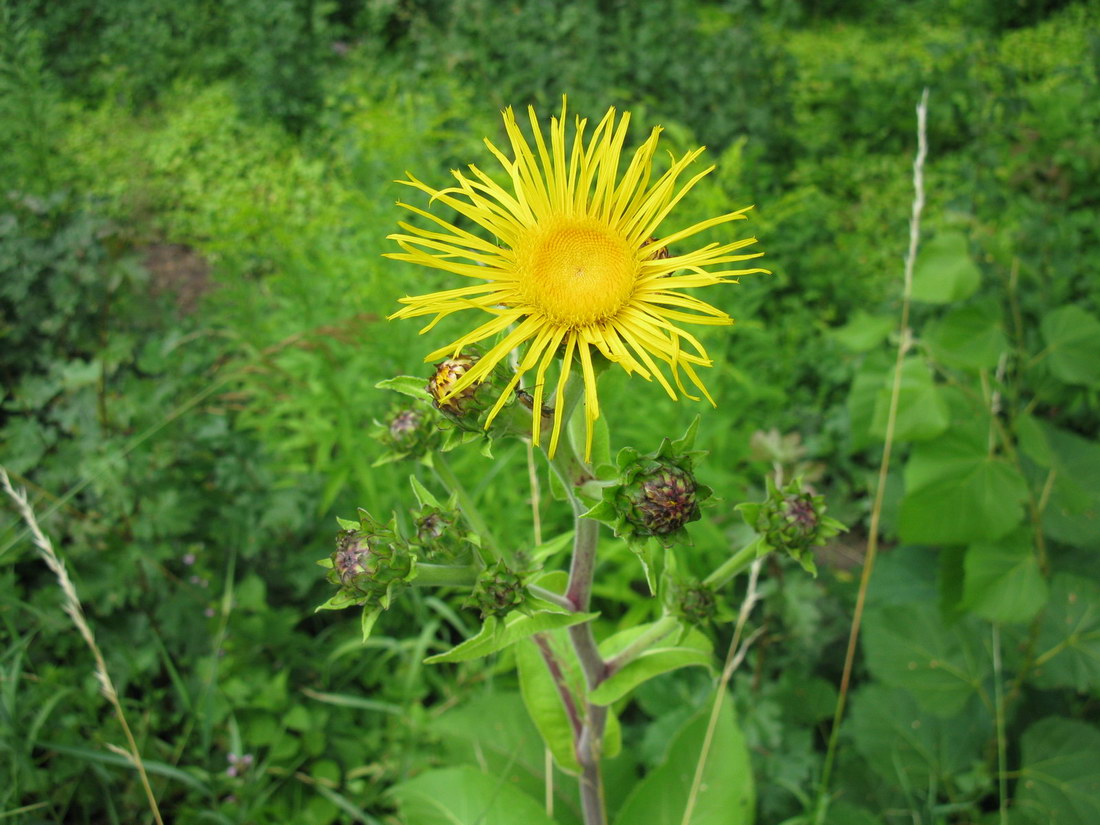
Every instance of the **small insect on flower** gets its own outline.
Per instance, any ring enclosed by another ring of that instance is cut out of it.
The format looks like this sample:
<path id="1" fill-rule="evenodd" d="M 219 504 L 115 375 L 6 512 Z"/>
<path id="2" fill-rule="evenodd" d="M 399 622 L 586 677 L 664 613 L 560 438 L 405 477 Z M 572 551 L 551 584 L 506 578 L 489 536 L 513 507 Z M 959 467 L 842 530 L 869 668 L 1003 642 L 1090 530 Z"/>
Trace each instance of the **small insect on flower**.
<path id="1" fill-rule="evenodd" d="M 458 185 L 439 190 L 411 176 L 403 183 L 427 194 L 484 230 L 478 235 L 414 205 L 398 204 L 434 225 L 429 229 L 401 222 L 402 232 L 390 236 L 402 249 L 387 256 L 470 279 L 471 285 L 400 299 L 406 305 L 391 318 L 434 316 L 422 333 L 453 313 L 473 309 L 489 317 L 465 334 L 430 353 L 425 360 L 457 356 L 465 347 L 502 336 L 449 385 L 437 402 L 444 405 L 482 381 L 520 347 L 518 366 L 484 422 L 488 428 L 526 374 L 533 372 L 532 408 L 541 410 L 551 364 L 560 359 L 548 453 L 556 452 L 566 405 L 564 397 L 571 372 L 578 363 L 585 391 L 586 459 L 590 456 L 594 424 L 600 414 L 596 383 L 601 359 L 660 384 L 673 400 L 679 393 L 693 399 L 683 377 L 713 404 L 695 369 L 712 363 L 701 343 L 678 324 L 729 325 L 733 320 L 724 312 L 684 291 L 694 288 L 736 282 L 739 276 L 767 270 L 723 268 L 763 254 L 742 252 L 755 238 L 707 244 L 673 254 L 669 250 L 707 229 L 745 218 L 750 206 L 681 228 L 665 229 L 666 220 L 680 201 L 713 166 L 681 182 L 680 178 L 704 150 L 698 149 L 672 160 L 667 171 L 657 174 L 652 167 L 661 129 L 656 127 L 620 170 L 630 116 L 609 109 L 586 140 L 587 119 L 576 119 L 571 146 L 566 137 L 566 107 L 564 99 L 560 117 L 551 118 L 548 142 L 532 108 L 529 112 L 534 149 L 509 108 L 503 114 L 512 156 L 485 141 L 510 181 L 506 188 L 475 166 L 453 173 Z M 533 416 L 531 439 L 539 444 L 543 416 Z"/>

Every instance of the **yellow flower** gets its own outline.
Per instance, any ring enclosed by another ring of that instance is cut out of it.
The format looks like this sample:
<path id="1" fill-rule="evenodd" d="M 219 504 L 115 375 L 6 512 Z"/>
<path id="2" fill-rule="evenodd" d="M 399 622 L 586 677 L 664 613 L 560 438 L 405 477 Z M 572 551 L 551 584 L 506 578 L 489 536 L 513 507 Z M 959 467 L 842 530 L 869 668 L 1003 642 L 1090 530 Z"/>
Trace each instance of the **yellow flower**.
<path id="1" fill-rule="evenodd" d="M 513 158 L 484 141 L 510 178 L 510 192 L 472 164 L 468 173 L 452 172 L 459 185 L 438 190 L 412 177 L 402 183 L 425 192 L 486 231 L 492 240 L 468 231 L 413 205 L 398 203 L 443 231 L 399 223 L 405 233 L 388 236 L 404 250 L 387 257 L 441 270 L 473 280 L 473 285 L 402 299 L 405 306 L 391 318 L 435 316 L 422 333 L 453 312 L 472 309 L 491 316 L 473 330 L 426 356 L 426 361 L 457 354 L 466 347 L 504 333 L 450 389 L 451 396 L 482 380 L 517 347 L 524 347 L 514 377 L 489 414 L 488 425 L 512 395 L 522 376 L 533 370 L 534 410 L 541 410 L 548 369 L 558 354 L 562 357 L 549 453 L 553 455 L 559 439 L 567 380 L 576 360 L 583 376 L 587 438 L 584 456 L 589 457 L 594 423 L 599 416 L 594 357 L 600 356 L 647 380 L 656 379 L 674 401 L 678 392 L 697 401 L 684 386 L 681 372 L 714 404 L 694 368 L 712 364 L 700 342 L 676 323 L 723 325 L 733 323 L 727 314 L 681 290 L 737 281 L 738 276 L 766 269 L 707 269 L 756 257 L 763 253 L 736 254 L 756 238 L 680 251 L 686 239 L 717 225 L 744 218 L 749 207 L 659 235 L 662 225 L 679 201 L 713 166 L 678 184 L 678 179 L 704 149 L 673 158 L 669 169 L 654 180 L 652 164 L 661 129 L 657 126 L 618 175 L 630 115 L 610 109 L 585 141 L 586 120 L 577 119 L 571 147 L 566 144 L 565 99 L 560 118 L 551 118 L 548 145 L 532 108 L 529 112 L 534 140 L 534 152 L 509 108 L 503 114 Z M 540 443 L 540 415 L 533 415 L 532 440 Z"/>

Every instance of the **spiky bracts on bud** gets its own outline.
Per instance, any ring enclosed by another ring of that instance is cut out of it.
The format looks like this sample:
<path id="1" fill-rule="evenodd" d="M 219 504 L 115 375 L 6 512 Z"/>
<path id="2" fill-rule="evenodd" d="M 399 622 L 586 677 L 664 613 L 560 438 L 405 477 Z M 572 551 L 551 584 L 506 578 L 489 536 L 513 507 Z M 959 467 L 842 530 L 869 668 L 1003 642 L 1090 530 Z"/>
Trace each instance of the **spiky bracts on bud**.
<path id="1" fill-rule="evenodd" d="M 354 605 L 387 609 L 397 593 L 416 577 L 416 558 L 408 544 L 398 536 L 394 519 L 384 525 L 365 510 L 359 509 L 359 523 L 339 519 L 341 529 L 336 538 L 336 550 L 329 558 L 318 563 L 329 568 L 328 580 L 339 586 L 339 592 L 322 607 L 334 609 Z"/>
<path id="2" fill-rule="evenodd" d="M 698 482 L 693 473 L 694 459 L 703 453 L 691 450 L 697 424 L 697 418 L 682 438 L 673 440 L 666 438 L 656 452 L 642 455 L 632 448 L 624 448 L 617 457 L 618 477 L 612 481 L 603 483 L 602 501 L 585 514 L 610 526 L 618 537 L 627 539 L 636 552 L 650 538 L 654 538 L 667 548 L 677 543 L 691 543 L 684 526 L 700 518 L 699 504 L 711 496 L 711 490 Z"/>
<path id="3" fill-rule="evenodd" d="M 767 480 L 767 496 L 764 502 L 742 504 L 737 507 L 747 524 L 756 531 L 767 548 L 788 553 L 808 571 L 816 575 L 812 548 L 825 544 L 828 539 L 847 528 L 838 521 L 827 516 L 824 497 L 803 490 L 801 477 L 779 489 L 769 476 Z"/>
<path id="4" fill-rule="evenodd" d="M 490 616 L 501 618 L 524 603 L 527 595 L 524 577 L 511 569 L 501 560 L 482 570 L 473 589 L 463 606 L 479 609 L 483 620 Z"/>
<path id="5" fill-rule="evenodd" d="M 674 615 L 693 625 L 706 625 L 715 620 L 719 612 L 719 604 L 713 589 L 704 582 L 693 578 L 674 581 L 668 592 L 666 599 L 670 612 Z"/>
<path id="6" fill-rule="evenodd" d="M 374 462 L 375 466 L 408 458 L 413 459 L 419 458 L 438 446 L 441 442 L 440 417 L 438 412 L 428 404 L 418 404 L 395 407 L 383 422 L 376 421 L 371 431 L 371 436 L 384 446 L 385 451 L 381 457 Z"/>

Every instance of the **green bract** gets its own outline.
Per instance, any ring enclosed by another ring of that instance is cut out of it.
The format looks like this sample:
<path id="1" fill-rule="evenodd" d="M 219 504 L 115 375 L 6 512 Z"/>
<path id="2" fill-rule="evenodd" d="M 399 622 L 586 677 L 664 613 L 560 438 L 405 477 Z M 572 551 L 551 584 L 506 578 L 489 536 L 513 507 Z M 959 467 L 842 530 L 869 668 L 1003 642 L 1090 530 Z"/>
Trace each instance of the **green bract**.
<path id="1" fill-rule="evenodd" d="M 634 551 L 639 552 L 649 538 L 654 538 L 667 548 L 677 543 L 691 544 L 685 525 L 700 518 L 699 504 L 712 496 L 710 488 L 698 483 L 693 472 L 693 460 L 704 453 L 691 450 L 698 422 L 697 418 L 681 438 L 673 440 L 665 437 L 657 451 L 643 455 L 633 448 L 624 448 L 617 456 L 618 478 L 603 485 L 602 500 L 585 515 L 610 526 L 618 537 L 626 539 Z"/>

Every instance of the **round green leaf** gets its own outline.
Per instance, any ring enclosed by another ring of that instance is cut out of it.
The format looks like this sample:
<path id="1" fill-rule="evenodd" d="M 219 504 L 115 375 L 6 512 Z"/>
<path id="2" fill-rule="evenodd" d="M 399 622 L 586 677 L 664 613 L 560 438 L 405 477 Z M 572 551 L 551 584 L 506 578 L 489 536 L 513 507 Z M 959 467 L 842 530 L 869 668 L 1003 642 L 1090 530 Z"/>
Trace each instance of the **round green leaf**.
<path id="1" fill-rule="evenodd" d="M 1026 482 L 1017 469 L 1005 460 L 990 454 L 983 443 L 975 440 L 965 427 L 959 427 L 933 441 L 914 448 L 905 470 L 906 494 L 901 503 L 899 522 L 899 533 L 903 541 L 918 544 L 965 544 L 999 539 L 1012 532 L 1023 519 L 1027 490 Z"/>
<path id="2" fill-rule="evenodd" d="M 927 440 L 942 434 L 949 424 L 949 407 L 934 382 L 930 369 L 922 358 L 912 357 L 906 359 L 902 364 L 897 411 L 893 436 L 896 442 Z M 893 383 L 893 369 L 886 374 L 876 396 L 871 428 L 872 435 L 884 440 L 886 434 Z"/>
<path id="3" fill-rule="evenodd" d="M 953 716 L 979 691 L 990 672 L 992 658 L 988 649 L 988 629 L 975 619 L 969 617 L 946 627 L 937 604 L 916 603 L 902 606 L 883 606 L 868 610 L 864 624 L 863 641 L 868 668 L 880 682 L 909 690 L 923 709 L 938 716 Z"/>
<path id="4" fill-rule="evenodd" d="M 959 232 L 943 232 L 924 244 L 918 255 L 914 269 L 912 289 L 912 299 L 919 301 L 941 304 L 961 300 L 970 296 L 977 290 L 980 282 L 980 272 L 970 257 L 966 236 Z"/>
<path id="5" fill-rule="evenodd" d="M 1092 386 L 1100 386 L 1100 322 L 1090 313 L 1073 304 L 1048 312 L 1041 321 L 1041 332 L 1048 348 L 1047 356 L 1051 372 L 1061 380 L 1070 384 Z"/>
<path id="6" fill-rule="evenodd" d="M 1069 687 L 1082 692 L 1100 689 L 1100 586 L 1085 577 L 1057 573 L 1052 580 L 1049 606 L 1043 618 L 1036 647 L 1034 682 L 1041 688 Z"/>
<path id="7" fill-rule="evenodd" d="M 743 735 L 734 718 L 728 697 L 718 715 L 701 781 L 695 799 L 690 825 L 753 825 L 755 811 L 755 791 L 748 751 Z M 648 775 L 633 791 L 614 820 L 615 825 L 681 825 L 711 714 L 709 706 L 684 725 L 672 743 L 665 761 Z"/>
<path id="8" fill-rule="evenodd" d="M 1020 530 L 997 543 L 988 542 L 973 544 L 966 550 L 964 565 L 963 607 L 990 621 L 1005 623 L 1025 623 L 1031 621 L 1046 603 L 1048 596 L 1047 584 L 1040 571 L 1037 557 L 1031 542 L 1029 531 Z"/>
<path id="9" fill-rule="evenodd" d="M 1022 763 L 1016 785 L 1016 795 L 1013 821 L 1039 825 L 1092 825 L 1100 821 L 1100 731 L 1086 723 L 1052 716 L 1031 725 L 1022 736 Z"/>
<path id="10" fill-rule="evenodd" d="M 526 825 L 555 825 L 547 815 L 542 804 L 509 784 L 504 777 L 489 775 L 472 766 L 462 766 L 426 772 L 393 788 L 392 793 L 398 804 L 403 822 L 407 825 L 512 825 L 519 823 Z"/>
<path id="11" fill-rule="evenodd" d="M 966 369 L 994 369 L 1008 345 L 1002 326 L 999 308 L 995 305 L 983 303 L 954 308 L 937 321 L 931 323 L 926 326 L 923 338 L 936 359 L 945 364 Z"/>

